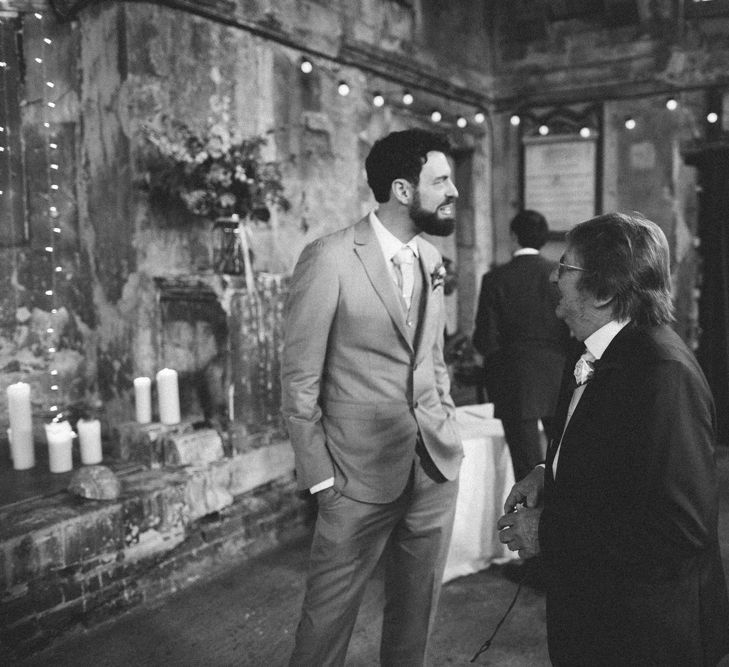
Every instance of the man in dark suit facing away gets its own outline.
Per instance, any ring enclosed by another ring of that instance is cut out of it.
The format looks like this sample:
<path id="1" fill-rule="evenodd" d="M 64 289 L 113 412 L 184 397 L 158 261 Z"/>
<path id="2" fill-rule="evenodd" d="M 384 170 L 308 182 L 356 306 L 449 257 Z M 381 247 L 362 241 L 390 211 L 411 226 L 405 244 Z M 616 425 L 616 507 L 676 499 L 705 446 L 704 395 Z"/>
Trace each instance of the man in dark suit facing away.
<path id="1" fill-rule="evenodd" d="M 474 347 L 484 358 L 484 381 L 489 400 L 495 404 L 495 417 L 501 419 L 514 468 L 515 478 L 519 480 L 544 458 L 538 424 L 540 418 L 548 435 L 556 403 L 562 371 L 565 361 L 565 347 L 569 337 L 568 328 L 555 315 L 556 293 L 548 278 L 557 263 L 545 259 L 538 251 L 548 239 L 548 225 L 543 215 L 534 210 L 522 210 L 510 222 L 512 240 L 517 249 L 509 262 L 495 268 L 483 276 L 473 338 Z"/>
<path id="2" fill-rule="evenodd" d="M 546 463 L 515 484 L 504 506 L 507 513 L 499 521 L 500 539 L 525 559 L 540 554 L 546 590 L 546 616 L 550 659 L 556 667 L 607 665 L 714 666 L 729 653 L 729 606 L 718 541 L 718 485 L 715 463 L 716 418 L 712 397 L 705 377 L 692 353 L 669 325 L 673 321 L 668 242 L 659 226 L 637 214 L 609 213 L 580 223 L 568 233 L 566 251 L 552 278 L 559 291 L 558 315 L 567 323 L 581 347 L 566 366 L 555 421 L 555 435 L 548 448 Z"/>

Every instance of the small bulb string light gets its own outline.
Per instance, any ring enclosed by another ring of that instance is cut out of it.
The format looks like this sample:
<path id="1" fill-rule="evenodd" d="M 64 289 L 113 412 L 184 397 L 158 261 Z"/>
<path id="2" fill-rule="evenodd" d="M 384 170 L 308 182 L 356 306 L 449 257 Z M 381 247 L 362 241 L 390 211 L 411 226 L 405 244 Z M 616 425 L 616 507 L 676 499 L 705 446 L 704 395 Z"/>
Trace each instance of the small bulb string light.
<path id="1" fill-rule="evenodd" d="M 2 97 L 3 111 L 2 119 L 0 123 L 0 158 L 4 163 L 3 174 L 6 176 L 0 184 L 0 199 L 4 200 L 10 196 L 11 188 L 11 184 L 10 180 L 11 176 L 12 153 L 9 138 L 9 128 L 6 126 L 9 118 L 8 97 L 9 99 L 7 80 L 8 82 L 8 64 L 5 59 L 6 55 L 5 33 L 4 30 L 0 32 L 0 68 L 2 88 L 0 90 L 0 97 Z M 4 26 L 5 20 L 0 16 L 0 26 Z"/>
<path id="2" fill-rule="evenodd" d="M 313 64 L 308 58 L 302 56 L 299 67 L 302 73 L 306 74 L 310 74 L 314 69 Z"/>
<path id="3" fill-rule="evenodd" d="M 455 126 L 462 130 L 469 126 L 477 127 L 487 122 L 488 118 L 487 111 L 482 107 L 477 107 L 468 115 L 464 113 L 448 113 L 440 108 L 431 107 L 427 110 L 421 107 L 415 110 L 416 97 L 407 90 L 393 90 L 387 91 L 377 88 L 367 93 L 369 100 L 373 107 L 381 109 L 387 106 L 399 107 L 411 114 L 428 119 L 431 124 L 443 127 Z"/>
<path id="4" fill-rule="evenodd" d="M 449 117 L 441 109 L 433 108 L 427 111 L 421 109 L 416 111 L 412 108 L 416 102 L 416 95 L 407 88 L 401 88 L 399 93 L 390 92 L 386 94 L 382 89 L 376 89 L 368 93 L 370 104 L 377 109 L 381 109 L 386 106 L 388 96 L 392 105 L 406 108 L 409 112 L 428 117 L 433 124 L 455 125 L 462 130 L 470 124 L 477 126 L 486 122 L 487 114 L 482 104 L 474 103 L 475 109 L 468 114 L 462 112 Z M 343 77 L 339 67 L 323 65 L 311 58 L 309 54 L 301 54 L 296 61 L 296 66 L 303 76 L 316 75 L 324 76 L 332 80 L 336 91 L 341 98 L 348 98 L 354 90 L 347 78 Z M 52 90 L 55 86 L 52 81 L 47 81 L 46 86 Z M 472 124 L 467 119 L 468 117 L 472 118 Z M 41 58 L 35 59 L 40 64 Z"/>
<path id="5" fill-rule="evenodd" d="M 51 268 L 48 286 L 44 293 L 48 300 L 51 321 L 45 331 L 46 335 L 49 372 L 49 388 L 53 395 L 48 411 L 52 414 L 54 422 L 63 421 L 64 415 L 59 404 L 60 393 L 59 374 L 56 364 L 57 345 L 54 341 L 58 340 L 55 323 L 58 313 L 58 283 L 64 267 L 59 263 L 57 247 L 62 229 L 58 222 L 59 211 L 56 199 L 60 189 L 58 178 L 60 171 L 59 146 L 52 130 L 52 118 L 56 108 L 56 101 L 52 96 L 57 86 L 48 74 L 47 61 L 52 52 L 53 40 L 44 33 L 44 14 L 37 11 L 34 16 L 41 24 L 41 54 L 32 59 L 34 63 L 40 67 L 42 84 L 42 126 L 46 130 L 44 143 L 46 172 L 46 215 L 49 228 L 48 242 L 45 248 Z"/>

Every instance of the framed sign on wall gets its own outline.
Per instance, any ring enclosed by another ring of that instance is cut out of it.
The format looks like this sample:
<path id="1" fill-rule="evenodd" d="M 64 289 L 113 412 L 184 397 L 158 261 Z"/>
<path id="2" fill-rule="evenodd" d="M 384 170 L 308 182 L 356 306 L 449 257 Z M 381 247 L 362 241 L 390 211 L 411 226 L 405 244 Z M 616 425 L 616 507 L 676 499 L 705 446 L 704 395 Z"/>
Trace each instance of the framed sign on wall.
<path id="1" fill-rule="evenodd" d="M 597 158 L 598 154 L 597 137 L 593 135 L 588 138 L 571 135 L 557 135 L 546 137 L 523 137 L 523 200 L 525 208 L 537 210 L 545 216 L 554 237 L 559 238 L 576 224 L 596 215 L 598 209 L 597 194 Z"/>

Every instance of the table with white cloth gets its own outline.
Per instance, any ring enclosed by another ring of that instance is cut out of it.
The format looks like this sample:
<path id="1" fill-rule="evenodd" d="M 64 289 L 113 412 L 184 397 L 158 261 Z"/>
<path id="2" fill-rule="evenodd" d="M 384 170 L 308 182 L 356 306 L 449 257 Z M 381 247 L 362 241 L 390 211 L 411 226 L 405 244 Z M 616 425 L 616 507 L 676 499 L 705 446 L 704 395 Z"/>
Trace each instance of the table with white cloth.
<path id="1" fill-rule="evenodd" d="M 509 550 L 498 539 L 497 519 L 503 514 L 504 502 L 514 483 L 513 467 L 500 419 L 493 419 L 493 404 L 481 404 L 457 407 L 457 420 L 464 447 L 464 457 L 460 472 L 460 486 L 457 500 L 453 534 L 444 572 L 444 581 L 477 572 L 494 563 L 505 562 L 518 556 Z"/>

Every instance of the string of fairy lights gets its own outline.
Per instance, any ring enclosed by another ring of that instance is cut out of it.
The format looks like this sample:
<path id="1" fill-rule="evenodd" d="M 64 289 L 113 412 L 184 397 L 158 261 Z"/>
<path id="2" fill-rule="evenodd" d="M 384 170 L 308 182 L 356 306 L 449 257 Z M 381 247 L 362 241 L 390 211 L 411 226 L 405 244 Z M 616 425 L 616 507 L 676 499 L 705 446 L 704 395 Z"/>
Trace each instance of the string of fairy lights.
<path id="1" fill-rule="evenodd" d="M 670 96 L 665 99 L 665 106 L 668 111 L 674 112 L 678 110 L 681 105 L 678 99 L 674 96 Z M 623 120 L 623 124 L 626 130 L 633 131 L 638 127 L 638 123 L 632 115 L 626 115 Z M 536 129 L 539 135 L 543 137 L 547 136 L 553 131 L 548 122 L 544 122 L 538 124 Z M 509 121 L 512 126 L 517 128 L 523 124 L 525 114 L 515 113 L 510 116 Z M 582 138 L 587 139 L 595 135 L 596 130 L 584 124 L 579 130 L 579 134 Z M 718 122 L 720 118 L 718 113 L 714 111 L 708 111 L 705 116 L 705 121 L 710 125 L 714 125 Z"/>
<path id="2" fill-rule="evenodd" d="M 487 119 L 486 111 L 474 105 L 474 110 L 470 113 L 464 113 L 453 115 L 436 108 L 431 109 L 428 113 L 429 120 L 435 125 L 453 123 L 460 129 L 464 129 L 471 125 L 482 125 Z M 406 88 L 394 93 L 386 93 L 381 90 L 371 91 L 371 102 L 374 107 L 379 108 L 385 107 L 388 101 L 406 108 L 412 108 L 416 101 L 415 93 Z M 299 68 L 304 75 L 311 75 L 316 69 L 326 75 L 331 75 L 326 67 L 316 67 L 311 57 L 301 56 L 299 63 Z M 340 96 L 345 97 L 349 96 L 352 91 L 350 84 L 344 79 L 338 79 L 337 84 L 337 91 Z"/>
<path id="3" fill-rule="evenodd" d="M 8 129 L 5 125 L 9 117 L 8 98 L 8 87 L 7 83 L 8 71 L 8 63 L 5 59 L 6 50 L 5 37 L 5 31 L 0 29 L 0 67 L 2 87 L 0 91 L 3 107 L 2 123 L 0 123 L 0 158 L 4 162 L 2 173 L 6 176 L 0 184 L 0 197 L 7 197 L 6 193 L 10 193 L 11 165 L 11 148 L 8 136 Z M 4 26 L 5 20 L 0 16 L 0 28 Z"/>
<path id="4" fill-rule="evenodd" d="M 36 12 L 33 17 L 41 23 L 40 55 L 34 56 L 33 61 L 40 69 L 43 93 L 41 101 L 42 107 L 42 125 L 45 131 L 44 142 L 46 173 L 46 208 L 45 212 L 48 222 L 48 243 L 45 248 L 52 269 L 49 284 L 44 293 L 47 298 L 52 320 L 46 330 L 47 338 L 48 371 L 50 378 L 49 388 L 54 399 L 48 409 L 53 416 L 53 421 L 61 421 L 63 418 L 58 399 L 60 395 L 59 372 L 56 366 L 55 321 L 59 312 L 58 303 L 58 279 L 64 270 L 58 258 L 57 245 L 60 241 L 61 229 L 59 222 L 58 198 L 60 187 L 57 179 L 60 173 L 59 154 L 59 147 L 54 128 L 54 120 L 56 105 L 54 95 L 56 84 L 49 75 L 47 63 L 53 52 L 53 42 L 44 29 L 44 13 Z"/>

